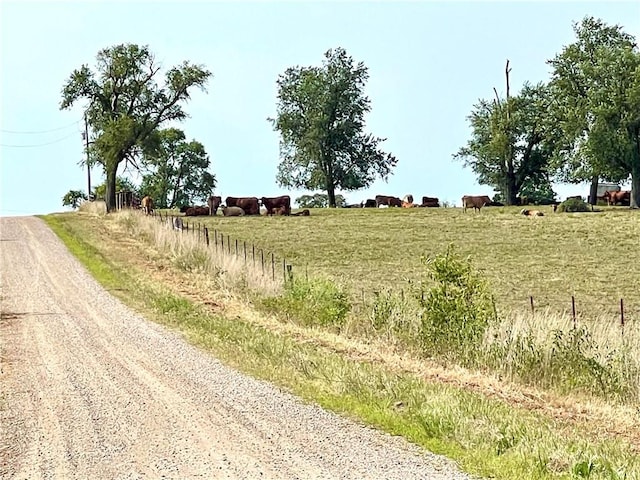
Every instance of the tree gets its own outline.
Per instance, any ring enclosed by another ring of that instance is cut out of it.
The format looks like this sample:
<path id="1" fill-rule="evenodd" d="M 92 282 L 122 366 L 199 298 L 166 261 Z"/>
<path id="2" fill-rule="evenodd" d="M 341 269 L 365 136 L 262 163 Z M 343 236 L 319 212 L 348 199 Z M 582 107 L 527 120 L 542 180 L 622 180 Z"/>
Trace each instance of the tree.
<path id="1" fill-rule="evenodd" d="M 303 195 L 295 199 L 295 203 L 301 208 L 325 208 L 329 206 L 328 194 L 316 193 L 312 195 Z M 344 197 L 340 194 L 336 194 L 335 199 L 335 207 L 343 207 L 346 205 L 346 201 Z"/>
<path id="2" fill-rule="evenodd" d="M 196 87 L 203 89 L 211 73 L 200 66 L 184 62 L 179 66 L 168 69 L 162 87 L 156 82 L 160 69 L 147 46 L 140 46 L 132 44 L 123 44 L 101 50 L 98 54 L 95 72 L 85 65 L 71 74 L 62 91 L 61 109 L 69 109 L 80 99 L 88 100 L 87 120 L 95 136 L 91 147 L 97 160 L 103 165 L 106 177 L 106 196 L 107 212 L 115 208 L 115 188 L 118 167 L 124 162 L 131 162 L 135 166 L 141 152 L 152 149 L 157 141 L 157 129 L 165 123 L 184 119 L 186 115 L 180 104 L 190 99 L 189 89 Z"/>
<path id="3" fill-rule="evenodd" d="M 547 177 L 547 165 L 552 152 L 547 141 L 547 127 L 544 120 L 549 101 L 547 86 L 542 84 L 534 85 L 525 84 L 517 96 L 511 98 L 509 90 L 509 61 L 506 67 L 507 94 L 505 99 L 501 99 L 495 90 L 496 97 L 493 101 L 481 100 L 476 104 L 469 118 L 472 129 L 472 139 L 454 155 L 454 159 L 463 161 L 465 167 L 470 167 L 478 177 L 478 183 L 491 186 L 500 193 L 506 204 L 515 206 L 520 191 L 524 185 L 542 183 Z"/>
<path id="4" fill-rule="evenodd" d="M 115 192 L 128 191 L 132 192 L 136 196 L 140 196 L 140 190 L 129 178 L 118 176 L 116 178 Z M 96 200 L 104 200 L 106 197 L 107 184 L 106 180 L 100 184 L 96 185 L 93 190 L 93 195 Z"/>
<path id="5" fill-rule="evenodd" d="M 78 208 L 81 203 L 87 199 L 87 195 L 83 191 L 77 190 L 71 190 L 63 196 L 62 203 L 63 206 L 69 206 L 74 209 L 74 210 Z"/>
<path id="6" fill-rule="evenodd" d="M 553 67 L 551 85 L 555 100 L 549 113 L 554 119 L 560 134 L 554 163 L 559 179 L 574 183 L 591 180 L 592 184 L 590 200 L 594 204 L 598 179 L 617 182 L 627 180 L 631 175 L 632 185 L 631 206 L 637 209 L 640 204 L 640 53 L 633 37 L 623 32 L 620 26 L 609 26 L 600 20 L 587 16 L 581 23 L 574 24 L 575 42 L 563 48 L 561 52 L 548 62 Z"/>
<path id="7" fill-rule="evenodd" d="M 277 79 L 278 91 L 277 118 L 269 120 L 281 136 L 280 147 L 280 162 L 276 179 L 279 185 L 290 188 L 321 189 L 327 192 L 330 207 L 336 207 L 336 189 L 352 191 L 368 187 L 378 177 L 386 180 L 397 162 L 395 157 L 380 150 L 377 146 L 385 140 L 364 132 L 364 115 L 371 110 L 370 101 L 364 94 L 364 88 L 368 75 L 368 70 L 362 62 L 356 64 L 343 48 L 327 50 L 322 67 L 290 67 Z"/>
<path id="8" fill-rule="evenodd" d="M 151 172 L 144 175 L 140 189 L 153 198 L 156 208 L 171 208 L 192 205 L 197 200 L 207 201 L 216 185 L 216 180 L 214 175 L 207 171 L 210 166 L 210 160 L 202 144 L 194 140 L 187 142 L 184 132 L 178 129 L 172 128 L 159 131 L 159 146 L 145 156 L 145 163 Z"/>

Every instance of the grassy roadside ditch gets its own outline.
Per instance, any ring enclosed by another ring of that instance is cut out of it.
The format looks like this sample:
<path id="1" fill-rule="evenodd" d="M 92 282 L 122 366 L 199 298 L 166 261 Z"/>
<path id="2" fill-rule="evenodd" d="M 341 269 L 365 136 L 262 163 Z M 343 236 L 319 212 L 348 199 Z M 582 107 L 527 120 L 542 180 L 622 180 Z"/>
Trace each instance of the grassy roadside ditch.
<path id="1" fill-rule="evenodd" d="M 149 265 L 140 262 L 141 252 L 149 248 L 148 239 L 133 239 L 108 224 L 117 221 L 114 216 L 102 217 L 75 214 L 47 215 L 45 220 L 73 253 L 102 284 L 125 303 L 148 318 L 180 331 L 188 341 L 208 351 L 232 367 L 285 388 L 306 400 L 370 424 L 454 459 L 469 473 L 501 479 L 600 478 L 640 478 L 640 460 L 630 444 L 610 437 L 594 435 L 592 429 L 583 429 L 583 424 L 550 417 L 541 412 L 515 406 L 450 384 L 426 381 L 420 376 L 363 358 L 355 360 L 326 342 L 300 341 L 296 338 L 236 315 L 221 314 L 196 303 L 148 274 Z M 309 329 L 308 337 L 313 337 L 315 330 Z"/>

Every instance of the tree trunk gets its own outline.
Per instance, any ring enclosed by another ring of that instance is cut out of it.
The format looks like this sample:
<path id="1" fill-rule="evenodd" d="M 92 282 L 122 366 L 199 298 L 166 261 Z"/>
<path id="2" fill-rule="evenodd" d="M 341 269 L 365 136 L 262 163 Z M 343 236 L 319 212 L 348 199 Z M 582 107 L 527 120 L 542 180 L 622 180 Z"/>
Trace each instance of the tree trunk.
<path id="1" fill-rule="evenodd" d="M 592 205 L 596 205 L 597 201 L 597 190 L 599 181 L 599 177 L 597 175 L 593 177 L 592 177 L 589 196 L 588 203 Z"/>
<path id="2" fill-rule="evenodd" d="M 640 158 L 637 158 L 636 161 L 632 162 L 631 169 L 631 190 L 630 207 L 635 209 L 636 208 L 640 208 Z"/>
<path id="3" fill-rule="evenodd" d="M 336 204 L 335 187 L 331 181 L 328 181 L 326 186 L 327 190 L 327 194 L 328 206 L 330 208 L 336 208 Z"/>
<path id="4" fill-rule="evenodd" d="M 516 180 L 515 175 L 512 170 L 507 173 L 506 184 L 506 191 L 504 192 L 505 200 L 505 205 L 517 205 L 517 199 L 518 189 L 516 185 Z"/>
<path id="5" fill-rule="evenodd" d="M 106 181 L 106 185 L 105 200 L 108 213 L 114 211 L 116 207 L 116 178 L 118 163 L 114 164 L 116 165 L 107 164 L 105 169 Z"/>

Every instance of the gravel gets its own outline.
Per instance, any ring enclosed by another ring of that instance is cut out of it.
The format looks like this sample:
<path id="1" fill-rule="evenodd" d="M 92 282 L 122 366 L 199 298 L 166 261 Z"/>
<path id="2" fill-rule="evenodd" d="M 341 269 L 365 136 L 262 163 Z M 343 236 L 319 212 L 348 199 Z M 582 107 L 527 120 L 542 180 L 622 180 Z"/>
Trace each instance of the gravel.
<path id="1" fill-rule="evenodd" d="M 206 353 L 186 343 L 180 336 L 134 313 L 97 284 L 44 223 L 36 217 L 0 217 L 1 278 L 0 363 L 0 477 L 10 479 L 107 479 L 190 478 L 243 479 L 470 479 L 449 460 L 406 442 L 303 402 L 273 386 L 231 370 Z"/>

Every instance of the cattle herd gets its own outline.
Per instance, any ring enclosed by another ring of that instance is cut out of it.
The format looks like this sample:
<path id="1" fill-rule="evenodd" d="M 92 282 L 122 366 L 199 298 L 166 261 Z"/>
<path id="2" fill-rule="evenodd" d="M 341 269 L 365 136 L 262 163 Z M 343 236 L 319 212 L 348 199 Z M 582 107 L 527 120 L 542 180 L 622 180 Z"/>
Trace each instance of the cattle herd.
<path id="1" fill-rule="evenodd" d="M 311 212 L 307 209 L 294 213 L 291 210 L 291 200 L 289 194 L 275 197 L 226 197 L 223 204 L 221 196 L 210 196 L 206 206 L 184 206 L 179 210 L 186 216 L 216 216 L 219 209 L 225 217 L 226 216 L 265 215 L 272 216 L 309 216 Z M 429 208 L 440 207 L 439 198 L 423 196 L 421 203 L 414 203 L 414 197 L 410 194 L 402 198 L 384 195 L 376 195 L 374 199 L 367 199 L 358 204 L 345 205 L 345 208 L 389 208 L 393 207 L 404 208 Z M 504 206 L 500 203 L 492 201 L 489 196 L 484 195 L 478 196 L 464 195 L 462 199 L 462 208 L 465 213 L 469 207 L 478 212 L 485 206 Z M 606 191 L 602 198 L 607 201 L 607 205 L 629 205 L 631 191 Z M 141 199 L 140 205 L 146 215 L 151 214 L 154 208 L 153 201 L 149 195 Z M 535 210 L 523 209 L 520 213 L 526 216 L 543 216 L 542 212 Z M 554 204 L 554 211 L 558 204 Z"/>

